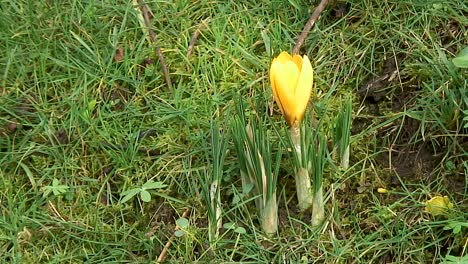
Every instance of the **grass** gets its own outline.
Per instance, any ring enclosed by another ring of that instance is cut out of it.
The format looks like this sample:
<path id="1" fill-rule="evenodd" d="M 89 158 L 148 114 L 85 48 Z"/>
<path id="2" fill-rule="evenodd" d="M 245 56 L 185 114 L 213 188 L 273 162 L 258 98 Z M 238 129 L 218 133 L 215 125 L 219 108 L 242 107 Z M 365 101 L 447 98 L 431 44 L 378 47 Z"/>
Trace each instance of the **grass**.
<path id="1" fill-rule="evenodd" d="M 16 1 L 2 3 L 0 21 L 0 96 L 0 263 L 53 263 L 154 262 L 173 233 L 184 211 L 189 210 L 188 225 L 181 227 L 185 234 L 174 239 L 167 256 L 168 262 L 235 262 L 416 263 L 441 262 L 467 256 L 468 152 L 467 129 L 463 127 L 463 111 L 468 108 L 466 70 L 454 68 L 449 61 L 467 44 L 467 4 L 463 1 L 410 0 L 392 1 L 348 0 L 349 8 L 342 17 L 335 16 L 338 6 L 328 6 L 301 49 L 311 58 L 315 72 L 316 88 L 313 98 L 315 112 L 320 114 L 325 130 L 332 127 L 340 108 L 340 98 L 353 97 L 350 169 L 342 170 L 330 159 L 324 171 L 324 185 L 326 224 L 318 229 L 310 228 L 310 216 L 297 213 L 291 162 L 288 155 L 284 156 L 278 179 L 279 229 L 277 236 L 269 239 L 262 234 L 252 199 L 243 196 L 239 169 L 228 125 L 221 126 L 220 136 L 229 138 L 221 188 L 224 227 L 214 247 L 208 240 L 207 206 L 203 197 L 203 174 L 213 166 L 209 163 L 212 120 L 227 125 L 235 112 L 235 99 L 240 95 L 249 106 L 247 115 L 268 116 L 281 135 L 285 124 L 276 106 L 271 116 L 272 97 L 268 79 L 269 63 L 282 50 L 290 50 L 314 6 L 308 1 L 147 1 L 155 16 L 152 21 L 169 69 L 174 89 L 168 91 L 155 55 L 138 21 L 137 10 L 126 1 L 52 1 Z M 448 195 L 455 207 L 445 216 L 434 217 L 424 212 L 424 202 L 436 195 Z M 150 190 L 151 200 L 147 204 L 137 195 L 125 203 L 118 203 L 122 192 L 141 187 L 150 180 L 168 185 L 162 189 Z M 402 59 L 392 70 L 393 78 L 378 90 L 369 90 L 365 95 L 357 93 L 368 80 L 382 76 L 386 66 L 395 56 Z M 207 17 L 208 23 L 201 33 L 191 57 L 186 56 L 191 35 Z M 117 63 L 113 57 L 117 48 L 124 50 L 123 60 Z M 378 186 L 391 190 L 388 194 L 377 194 Z M 156 62 L 142 65 L 149 57 Z"/>

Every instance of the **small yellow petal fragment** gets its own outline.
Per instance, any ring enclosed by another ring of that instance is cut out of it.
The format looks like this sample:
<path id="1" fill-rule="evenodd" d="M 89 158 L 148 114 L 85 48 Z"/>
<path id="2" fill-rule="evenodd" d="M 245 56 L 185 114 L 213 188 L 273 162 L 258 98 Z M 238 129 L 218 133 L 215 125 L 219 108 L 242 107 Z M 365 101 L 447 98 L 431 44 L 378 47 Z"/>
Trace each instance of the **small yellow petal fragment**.
<path id="1" fill-rule="evenodd" d="M 429 200 L 425 203 L 426 205 L 424 211 L 431 214 L 435 216 L 440 215 L 445 215 L 447 212 L 447 210 L 453 208 L 453 203 L 451 203 L 448 197 L 448 196 L 436 196 Z"/>
<path id="2" fill-rule="evenodd" d="M 383 194 L 388 193 L 388 190 L 385 188 L 379 188 L 378 187 L 377 192 Z"/>

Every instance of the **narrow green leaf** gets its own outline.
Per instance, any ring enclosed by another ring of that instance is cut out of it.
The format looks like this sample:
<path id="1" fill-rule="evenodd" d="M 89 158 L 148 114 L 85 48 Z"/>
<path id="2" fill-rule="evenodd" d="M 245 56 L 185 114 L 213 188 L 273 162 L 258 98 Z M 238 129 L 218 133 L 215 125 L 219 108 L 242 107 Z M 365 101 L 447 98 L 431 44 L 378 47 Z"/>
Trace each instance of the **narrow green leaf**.
<path id="1" fill-rule="evenodd" d="M 302 6 L 301 8 L 300 4 L 293 0 L 288 0 L 288 1 L 291 5 L 292 6 L 297 10 L 302 10 Z"/>
<path id="2" fill-rule="evenodd" d="M 34 176 L 30 169 L 29 168 L 25 163 L 21 162 L 19 164 L 22 168 L 26 174 L 33 188 L 35 189 L 37 188 L 37 184 L 34 178 Z"/>
<path id="3" fill-rule="evenodd" d="M 91 111 L 94 110 L 95 107 L 97 103 L 98 102 L 94 99 L 92 100 L 88 103 L 87 110 Z"/>
<path id="4" fill-rule="evenodd" d="M 264 29 L 262 30 L 261 31 L 261 36 L 263 40 L 265 47 L 266 52 L 268 56 L 271 56 L 271 41 L 269 36 L 268 35 L 266 30 Z"/>
<path id="5" fill-rule="evenodd" d="M 76 40 L 78 40 L 82 46 L 86 48 L 86 50 L 88 50 L 95 58 L 96 56 L 96 54 L 95 53 L 85 41 L 78 35 L 75 32 L 71 31 L 70 32 Z"/>

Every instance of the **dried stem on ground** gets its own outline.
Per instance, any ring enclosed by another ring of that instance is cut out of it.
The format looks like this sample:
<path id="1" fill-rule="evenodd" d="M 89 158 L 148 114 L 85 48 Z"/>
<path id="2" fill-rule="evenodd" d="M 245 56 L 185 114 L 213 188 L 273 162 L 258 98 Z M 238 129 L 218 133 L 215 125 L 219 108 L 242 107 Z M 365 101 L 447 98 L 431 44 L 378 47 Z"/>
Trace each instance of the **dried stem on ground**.
<path id="1" fill-rule="evenodd" d="M 171 247 L 172 243 L 175 238 L 175 234 L 173 234 L 165 245 L 159 256 L 157 260 L 158 263 L 165 261 L 166 258 L 168 253 L 169 248 Z M 190 210 L 190 208 L 186 208 L 182 216 L 183 218 L 187 218 L 189 214 Z M 176 231 L 180 229 L 177 225 L 174 231 Z"/>
<path id="2" fill-rule="evenodd" d="M 190 41 L 187 52 L 187 57 L 188 59 L 191 55 L 195 46 L 197 40 L 203 29 L 207 26 L 209 19 L 210 18 L 205 18 L 200 24 L 197 29 L 193 34 Z"/>
<path id="3" fill-rule="evenodd" d="M 328 0 L 322 0 L 318 6 L 316 8 L 311 16 L 309 20 L 304 27 L 304 28 L 301 34 L 297 40 L 294 48 L 292 53 L 294 54 L 298 54 L 301 47 L 315 22 L 321 14 L 328 2 Z"/>

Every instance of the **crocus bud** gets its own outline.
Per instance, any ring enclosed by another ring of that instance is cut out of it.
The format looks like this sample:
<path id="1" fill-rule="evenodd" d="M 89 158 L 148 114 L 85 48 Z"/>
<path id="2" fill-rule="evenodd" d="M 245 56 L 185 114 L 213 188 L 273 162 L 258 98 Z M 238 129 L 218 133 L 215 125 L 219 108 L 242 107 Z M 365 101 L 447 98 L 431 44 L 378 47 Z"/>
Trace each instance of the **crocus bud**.
<path id="1" fill-rule="evenodd" d="M 273 61 L 270 70 L 270 80 L 275 100 L 289 125 L 291 126 L 302 121 L 309 100 L 311 95 L 313 84 L 313 70 L 309 58 L 305 55 L 302 57 L 298 55 L 291 56 L 288 52 L 282 52 Z"/>
<path id="2" fill-rule="evenodd" d="M 377 189 L 377 192 L 383 194 L 384 194 L 388 193 L 388 189 L 380 187 L 380 188 Z"/>

